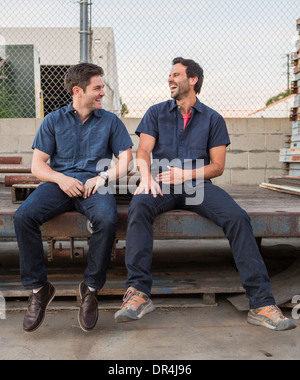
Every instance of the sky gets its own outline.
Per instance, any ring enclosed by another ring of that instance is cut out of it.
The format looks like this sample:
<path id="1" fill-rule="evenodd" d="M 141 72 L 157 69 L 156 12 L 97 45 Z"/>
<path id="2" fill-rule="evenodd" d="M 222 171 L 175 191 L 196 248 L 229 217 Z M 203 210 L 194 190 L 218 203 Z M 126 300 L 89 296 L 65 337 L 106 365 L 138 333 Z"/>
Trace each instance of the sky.
<path id="1" fill-rule="evenodd" d="M 300 0 L 196 0 L 93 0 L 92 27 L 112 27 L 114 31 L 117 57 L 117 69 L 121 96 L 133 115 L 142 113 L 151 105 L 169 98 L 168 79 L 172 59 L 177 56 L 194 59 L 203 66 L 205 78 L 200 100 L 224 115 L 238 116 L 245 115 L 263 107 L 269 98 L 285 90 L 287 86 L 287 76 L 286 55 L 294 51 L 297 38 L 296 21 L 300 16 Z M 0 37 L 2 27 L 52 27 L 78 27 L 79 1 L 69 0 L 1 0 L 0 13 Z"/>

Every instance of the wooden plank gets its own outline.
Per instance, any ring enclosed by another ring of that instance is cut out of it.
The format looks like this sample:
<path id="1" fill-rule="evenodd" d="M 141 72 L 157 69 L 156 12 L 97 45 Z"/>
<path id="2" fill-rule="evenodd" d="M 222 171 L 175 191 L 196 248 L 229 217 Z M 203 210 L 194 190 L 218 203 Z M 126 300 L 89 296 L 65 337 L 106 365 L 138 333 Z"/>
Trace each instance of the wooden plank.
<path id="1" fill-rule="evenodd" d="M 300 176 L 294 176 L 288 175 L 290 176 L 274 176 L 269 178 L 269 182 L 267 183 L 271 184 L 285 186 L 300 187 Z"/>
<path id="2" fill-rule="evenodd" d="M 18 164 L 20 165 L 14 164 L 0 164 L 0 173 L 31 173 L 31 166 L 29 165 L 24 165 Z"/>
<path id="3" fill-rule="evenodd" d="M 261 182 L 260 187 L 265 188 L 271 190 L 280 192 L 295 195 L 300 195 L 300 188 L 293 186 L 288 186 L 278 185 L 266 183 L 262 183 Z"/>
<path id="4" fill-rule="evenodd" d="M 156 308 L 166 309 L 175 308 L 183 309 L 192 308 L 215 307 L 219 305 L 215 302 L 214 304 L 207 304 L 204 300 L 204 298 L 198 297 L 188 298 L 185 296 L 175 296 L 167 297 L 153 296 L 152 300 Z M 81 304 L 81 300 L 78 296 L 75 300 L 56 297 L 47 308 L 48 312 L 67 310 L 78 310 Z M 116 311 L 119 310 L 122 304 L 122 296 L 111 299 L 111 297 L 107 297 L 100 293 L 99 299 L 98 310 L 112 310 Z M 17 312 L 22 311 L 26 311 L 28 307 L 28 300 L 27 299 L 14 301 L 13 299 L 7 299 L 6 306 L 6 311 Z"/>
<path id="5" fill-rule="evenodd" d="M 167 266 L 154 267 L 152 271 L 153 279 L 152 295 L 159 295 L 186 294 L 205 294 L 204 298 L 204 302 L 208 304 L 215 304 L 214 297 L 216 293 L 243 293 L 244 291 L 241 285 L 239 276 L 233 267 L 228 264 L 226 266 L 222 265 L 222 270 L 218 265 L 211 267 L 208 266 L 195 268 L 195 265 L 185 264 L 184 269 L 179 262 L 177 269 L 175 265 L 170 268 Z M 74 296 L 78 296 L 78 286 L 82 279 L 84 270 L 78 271 L 74 273 L 70 272 L 66 274 L 65 270 L 52 268 L 48 270 L 48 280 L 53 283 L 57 290 L 57 297 Z M 126 267 L 116 267 L 108 270 L 107 275 L 107 281 L 100 293 L 102 295 L 122 296 L 125 291 L 125 285 L 127 276 Z M 0 294 L 7 298 L 14 297 L 27 297 L 30 291 L 24 289 L 20 281 L 19 275 L 16 270 L 11 270 L 9 274 L 1 273 Z"/>

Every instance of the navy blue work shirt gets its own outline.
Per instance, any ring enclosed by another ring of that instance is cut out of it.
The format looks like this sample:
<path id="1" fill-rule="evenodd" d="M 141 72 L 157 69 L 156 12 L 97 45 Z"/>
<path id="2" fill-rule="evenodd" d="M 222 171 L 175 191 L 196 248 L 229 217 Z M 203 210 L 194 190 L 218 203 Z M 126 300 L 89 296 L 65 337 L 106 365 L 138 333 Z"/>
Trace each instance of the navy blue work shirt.
<path id="1" fill-rule="evenodd" d="M 103 166 L 98 164 L 100 160 L 105 160 L 107 163 L 111 161 L 113 153 L 116 157 L 122 152 L 134 146 L 125 126 L 119 118 L 114 114 L 103 109 L 93 111 L 87 121 L 83 124 L 70 102 L 69 106 L 62 107 L 62 108 L 47 115 L 42 122 L 38 132 L 33 143 L 32 148 L 36 148 L 50 156 L 50 167 L 54 170 L 83 181 L 98 175 L 100 171 L 105 169 L 110 165 Z"/>
<path id="2" fill-rule="evenodd" d="M 209 149 L 224 145 L 229 146 L 230 140 L 225 121 L 222 116 L 212 109 L 200 102 L 197 97 L 197 102 L 192 108 L 192 115 L 190 121 L 184 131 L 184 121 L 179 107 L 174 99 L 155 105 L 149 108 L 139 125 L 135 133 L 139 136 L 142 133 L 150 135 L 156 139 L 156 143 L 152 153 L 154 160 L 159 160 L 166 159 L 169 161 L 176 160 L 180 160 L 184 169 L 184 161 L 204 160 L 204 165 L 210 164 L 210 158 Z"/>

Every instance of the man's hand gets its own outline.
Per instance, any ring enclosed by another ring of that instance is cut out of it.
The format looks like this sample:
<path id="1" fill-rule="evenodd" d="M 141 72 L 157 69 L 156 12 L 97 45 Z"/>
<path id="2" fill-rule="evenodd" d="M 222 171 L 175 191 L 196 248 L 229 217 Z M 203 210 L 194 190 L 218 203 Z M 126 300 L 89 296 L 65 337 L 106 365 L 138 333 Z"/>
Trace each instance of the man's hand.
<path id="1" fill-rule="evenodd" d="M 82 183 L 82 182 L 75 178 L 64 175 L 59 179 L 57 183 L 62 191 L 66 193 L 69 197 L 74 198 L 82 196 L 84 192 L 84 187 Z"/>
<path id="2" fill-rule="evenodd" d="M 156 178 L 157 182 L 162 182 L 163 184 L 178 185 L 183 183 L 189 178 L 185 178 L 185 175 L 184 170 L 180 169 L 181 168 L 166 166 L 170 170 L 158 174 Z"/>
<path id="3" fill-rule="evenodd" d="M 96 176 L 86 181 L 84 188 L 83 198 L 85 199 L 91 196 L 91 194 L 95 194 L 96 193 L 98 188 L 104 186 L 105 184 L 105 179 L 99 176 Z"/>
<path id="4" fill-rule="evenodd" d="M 142 178 L 140 183 L 137 189 L 134 194 L 134 195 L 143 194 L 141 193 L 149 194 L 149 192 L 150 190 L 154 198 L 156 198 L 158 194 L 162 196 L 163 196 L 163 194 L 159 185 L 153 178 L 151 175 L 149 177 L 143 178 Z"/>

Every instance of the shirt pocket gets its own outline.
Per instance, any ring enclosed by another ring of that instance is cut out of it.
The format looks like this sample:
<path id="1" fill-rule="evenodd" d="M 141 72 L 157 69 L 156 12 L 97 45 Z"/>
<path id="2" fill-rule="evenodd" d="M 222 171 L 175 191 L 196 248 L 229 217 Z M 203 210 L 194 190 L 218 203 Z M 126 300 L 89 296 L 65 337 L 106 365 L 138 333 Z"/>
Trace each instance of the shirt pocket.
<path id="1" fill-rule="evenodd" d="M 193 131 L 189 137 L 189 144 L 188 144 L 191 150 L 197 151 L 198 150 L 206 150 L 208 141 L 208 131 L 204 130 L 196 130 L 198 131 Z"/>
<path id="2" fill-rule="evenodd" d="M 186 158 L 193 160 L 197 160 L 197 159 L 201 160 L 202 159 L 206 159 L 207 157 L 207 153 L 206 149 L 200 149 L 190 148 L 188 152 L 188 157 Z"/>
<path id="3" fill-rule="evenodd" d="M 109 147 L 109 136 L 102 130 L 96 130 L 92 131 L 83 138 L 81 140 L 81 155 L 86 156 L 92 157 L 94 159 L 99 159 L 104 158 L 105 155 Z"/>
<path id="4" fill-rule="evenodd" d="M 75 135 L 71 134 L 69 130 L 60 130 L 56 132 L 56 153 L 58 157 L 62 159 L 66 159 L 70 160 L 74 158 L 75 148 L 76 148 Z"/>

